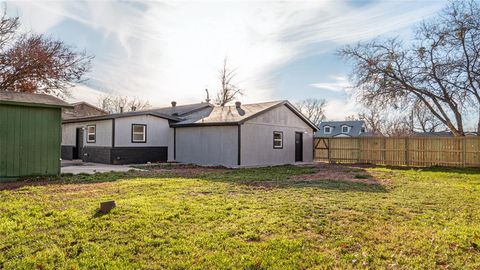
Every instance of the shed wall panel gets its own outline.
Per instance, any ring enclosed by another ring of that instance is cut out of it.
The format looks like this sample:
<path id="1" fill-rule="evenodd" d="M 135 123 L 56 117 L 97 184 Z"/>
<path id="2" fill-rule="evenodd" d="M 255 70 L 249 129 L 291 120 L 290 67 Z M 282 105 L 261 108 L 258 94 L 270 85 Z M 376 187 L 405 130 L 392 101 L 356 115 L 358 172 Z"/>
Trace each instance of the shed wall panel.
<path id="1" fill-rule="evenodd" d="M 220 165 L 230 167 L 235 167 L 238 163 L 238 126 L 209 126 L 205 127 L 192 127 L 176 128 L 176 160 L 180 162 L 189 163 L 193 163 L 203 165 Z"/>
<path id="2" fill-rule="evenodd" d="M 9 105 L 0 105 L 0 178 L 18 177 L 36 175 L 57 175 L 60 171 L 60 123 L 61 109 L 57 108 L 47 108 Z"/>

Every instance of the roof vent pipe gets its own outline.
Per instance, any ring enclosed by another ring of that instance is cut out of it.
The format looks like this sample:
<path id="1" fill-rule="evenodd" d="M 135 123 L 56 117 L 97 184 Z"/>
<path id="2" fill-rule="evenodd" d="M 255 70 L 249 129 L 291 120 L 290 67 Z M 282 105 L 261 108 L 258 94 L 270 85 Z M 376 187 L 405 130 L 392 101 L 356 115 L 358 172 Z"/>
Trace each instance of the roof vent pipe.
<path id="1" fill-rule="evenodd" d="M 132 106 L 131 109 L 131 111 L 136 111 L 136 106 Z"/>
<path id="2" fill-rule="evenodd" d="M 120 109 L 120 113 L 123 113 L 123 107 L 122 106 L 118 109 Z"/>
<path id="3" fill-rule="evenodd" d="M 235 102 L 235 104 L 236 108 L 240 108 L 241 107 L 241 103 L 242 102 L 239 101 Z"/>
<path id="4" fill-rule="evenodd" d="M 177 103 L 176 101 L 172 101 L 171 103 L 172 107 L 176 107 Z"/>

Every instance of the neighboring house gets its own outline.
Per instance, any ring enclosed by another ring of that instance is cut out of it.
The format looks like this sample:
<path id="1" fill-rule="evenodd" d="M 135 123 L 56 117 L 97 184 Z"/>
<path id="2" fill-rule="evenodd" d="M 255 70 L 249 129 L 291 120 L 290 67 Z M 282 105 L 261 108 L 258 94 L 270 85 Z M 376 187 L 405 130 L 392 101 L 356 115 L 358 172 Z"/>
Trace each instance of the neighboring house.
<path id="1" fill-rule="evenodd" d="M 109 113 L 97 107 L 85 102 L 78 102 L 76 103 L 69 104 L 73 107 L 71 108 L 66 108 L 62 110 L 62 119 L 66 119 L 79 118 L 93 116 L 106 115 Z"/>
<path id="2" fill-rule="evenodd" d="M 375 135 L 367 131 L 364 120 L 359 120 L 357 121 L 322 121 L 320 124 L 319 131 L 315 133 L 315 137 L 350 137 L 371 136 Z"/>
<path id="3" fill-rule="evenodd" d="M 139 163 L 163 161 L 174 161 L 204 165 L 221 165 L 230 167 L 276 165 L 313 161 L 313 134 L 318 128 L 304 116 L 288 101 L 278 101 L 262 103 L 241 105 L 238 101 L 235 106 L 216 107 L 208 103 L 203 103 L 179 106 L 172 102 L 173 107 L 79 119 L 65 120 L 63 126 L 63 152 L 66 158 L 81 158 L 87 161 L 118 164 L 127 163 Z"/>
<path id="4" fill-rule="evenodd" d="M 14 178 L 30 176 L 45 176 L 58 175 L 60 171 L 61 122 L 61 112 L 62 108 L 70 108 L 69 104 L 52 96 L 40 94 L 5 92 L 0 91 L 0 180 L 6 178 Z"/>

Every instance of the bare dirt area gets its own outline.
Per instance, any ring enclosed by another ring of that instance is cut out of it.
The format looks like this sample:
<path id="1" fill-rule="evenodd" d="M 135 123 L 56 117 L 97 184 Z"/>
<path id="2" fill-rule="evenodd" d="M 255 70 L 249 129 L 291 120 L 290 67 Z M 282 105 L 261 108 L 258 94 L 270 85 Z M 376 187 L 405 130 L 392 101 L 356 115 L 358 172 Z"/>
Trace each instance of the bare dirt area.
<path id="1" fill-rule="evenodd" d="M 372 184 L 383 184 L 389 181 L 383 177 L 380 179 L 379 175 L 373 175 L 365 169 L 372 166 L 364 165 L 352 165 L 338 164 L 320 163 L 316 163 L 313 165 L 308 165 L 315 167 L 318 171 L 312 174 L 305 174 L 293 176 L 289 179 L 296 181 L 323 180 L 343 181 L 359 183 Z"/>
<path id="2" fill-rule="evenodd" d="M 144 168 L 148 170 L 152 173 L 172 173 L 177 174 L 181 176 L 191 177 L 196 176 L 200 174 L 207 173 L 221 173 L 229 170 L 224 167 L 216 166 L 218 167 L 205 167 L 188 164 L 171 164 L 169 165 L 159 165 L 145 166 Z"/>

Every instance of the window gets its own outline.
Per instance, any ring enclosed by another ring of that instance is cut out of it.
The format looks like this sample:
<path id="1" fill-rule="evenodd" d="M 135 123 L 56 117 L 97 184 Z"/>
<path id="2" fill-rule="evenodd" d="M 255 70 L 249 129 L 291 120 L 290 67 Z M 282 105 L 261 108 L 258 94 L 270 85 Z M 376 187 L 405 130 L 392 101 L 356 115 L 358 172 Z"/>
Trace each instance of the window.
<path id="1" fill-rule="evenodd" d="M 135 143 L 145 143 L 146 141 L 146 127 L 148 126 L 141 124 L 132 124 L 132 142 Z"/>
<path id="2" fill-rule="evenodd" d="M 361 133 L 365 133 L 366 132 L 366 128 L 364 127 L 361 128 Z"/>
<path id="3" fill-rule="evenodd" d="M 95 143 L 96 141 L 96 126 L 94 125 L 90 125 L 86 127 L 87 131 L 87 143 Z"/>
<path id="4" fill-rule="evenodd" d="M 348 133 L 349 131 L 349 127 L 347 126 L 342 126 L 342 133 Z"/>
<path id="5" fill-rule="evenodd" d="M 273 134 L 273 148 L 276 149 L 282 149 L 283 147 L 283 132 L 278 131 L 274 131 Z"/>
<path id="6" fill-rule="evenodd" d="M 325 126 L 324 129 L 324 133 L 328 134 L 331 133 L 331 127 L 329 126 Z"/>

